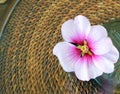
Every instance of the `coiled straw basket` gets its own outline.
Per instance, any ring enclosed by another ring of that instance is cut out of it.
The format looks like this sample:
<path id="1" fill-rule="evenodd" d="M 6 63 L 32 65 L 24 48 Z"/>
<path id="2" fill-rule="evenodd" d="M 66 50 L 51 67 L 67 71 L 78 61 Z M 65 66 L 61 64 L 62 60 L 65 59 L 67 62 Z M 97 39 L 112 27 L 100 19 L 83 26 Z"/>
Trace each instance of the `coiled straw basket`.
<path id="1" fill-rule="evenodd" d="M 87 82 L 83 82 L 77 79 L 73 74 L 64 72 L 57 58 L 53 54 L 52 50 L 56 43 L 63 41 L 61 34 L 61 25 L 67 20 L 73 18 L 78 15 L 83 15 L 89 18 L 92 24 L 102 24 L 111 20 L 115 19 L 120 18 L 120 0 L 20 0 L 19 4 L 15 8 L 15 9 L 10 18 L 0 39 L 0 94 L 98 94 L 97 92 L 101 89 L 97 83 L 93 80 Z"/>

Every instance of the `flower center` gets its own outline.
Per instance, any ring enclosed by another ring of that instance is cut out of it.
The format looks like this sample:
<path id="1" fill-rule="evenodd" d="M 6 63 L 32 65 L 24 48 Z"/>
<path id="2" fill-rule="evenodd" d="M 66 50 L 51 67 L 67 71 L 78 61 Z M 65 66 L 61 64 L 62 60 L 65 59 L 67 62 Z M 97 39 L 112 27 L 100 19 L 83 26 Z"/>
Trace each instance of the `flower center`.
<path id="1" fill-rule="evenodd" d="M 90 51 L 88 45 L 87 47 L 87 42 L 88 41 L 84 40 L 84 45 L 80 46 L 82 45 L 78 45 L 77 48 L 81 50 L 81 56 L 84 56 L 87 52 L 87 54 L 92 55 L 92 52 Z"/>
<path id="2" fill-rule="evenodd" d="M 80 48 L 83 53 L 88 53 L 89 49 L 90 48 L 86 45 L 82 45 L 84 46 L 80 46 L 82 47 Z"/>

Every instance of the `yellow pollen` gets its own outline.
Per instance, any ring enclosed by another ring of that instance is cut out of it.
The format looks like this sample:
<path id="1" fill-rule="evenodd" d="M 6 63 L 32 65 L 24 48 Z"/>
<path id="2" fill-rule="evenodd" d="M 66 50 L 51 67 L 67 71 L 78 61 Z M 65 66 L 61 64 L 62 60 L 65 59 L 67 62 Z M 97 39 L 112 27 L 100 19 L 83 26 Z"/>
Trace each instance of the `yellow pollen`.
<path id="1" fill-rule="evenodd" d="M 84 46 L 80 46 L 82 47 L 80 48 L 83 53 L 88 53 L 89 51 L 89 47 L 86 45 L 82 45 Z"/>
<path id="2" fill-rule="evenodd" d="M 92 53 L 87 45 L 86 39 L 85 41 L 84 39 L 84 45 L 78 45 L 77 48 L 81 50 L 81 57 L 85 55 L 86 53 L 90 55 L 92 55 Z"/>

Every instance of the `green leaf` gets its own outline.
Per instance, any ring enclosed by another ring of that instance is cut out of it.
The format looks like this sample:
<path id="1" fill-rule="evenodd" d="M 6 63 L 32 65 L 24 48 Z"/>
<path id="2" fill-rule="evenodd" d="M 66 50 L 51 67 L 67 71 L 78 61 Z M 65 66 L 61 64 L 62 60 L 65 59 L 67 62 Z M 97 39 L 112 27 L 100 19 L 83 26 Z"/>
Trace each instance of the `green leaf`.
<path id="1" fill-rule="evenodd" d="M 107 30 L 108 32 L 108 36 L 112 39 L 113 43 L 117 48 L 120 53 L 120 20 L 113 20 L 115 21 L 111 21 L 109 22 L 104 24 L 104 26 Z M 116 78 L 120 83 L 120 57 L 118 61 L 115 65 L 115 71 L 114 72 L 110 74 L 110 77 Z"/>

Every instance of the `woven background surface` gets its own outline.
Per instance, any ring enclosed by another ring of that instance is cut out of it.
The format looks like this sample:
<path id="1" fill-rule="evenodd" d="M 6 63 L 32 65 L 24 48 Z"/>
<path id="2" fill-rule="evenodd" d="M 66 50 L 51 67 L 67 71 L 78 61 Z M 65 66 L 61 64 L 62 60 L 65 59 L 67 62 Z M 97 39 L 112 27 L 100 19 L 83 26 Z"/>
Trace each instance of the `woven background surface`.
<path id="1" fill-rule="evenodd" d="M 89 82 L 84 82 L 80 81 L 72 74 L 64 72 L 62 68 L 59 63 L 58 59 L 54 56 L 53 55 L 52 50 L 56 43 L 62 41 L 61 31 L 60 31 L 62 23 L 67 20 L 73 18 L 78 15 L 81 14 L 89 18 L 92 24 L 102 24 L 109 21 L 109 20 L 113 20 L 119 18 L 120 18 L 120 0 L 21 0 L 21 1 L 15 9 L 4 31 L 0 40 L 0 94 L 97 94 L 97 92 L 100 88 L 94 80 L 92 80 Z"/>

